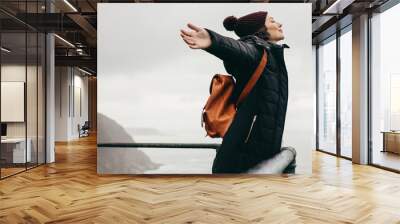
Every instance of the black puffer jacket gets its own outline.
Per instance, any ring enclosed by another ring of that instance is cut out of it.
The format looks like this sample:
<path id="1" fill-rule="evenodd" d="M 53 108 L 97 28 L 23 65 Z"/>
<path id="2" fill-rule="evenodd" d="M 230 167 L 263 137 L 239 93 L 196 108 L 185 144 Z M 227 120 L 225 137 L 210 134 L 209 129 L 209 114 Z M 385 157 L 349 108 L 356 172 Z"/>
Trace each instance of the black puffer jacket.
<path id="1" fill-rule="evenodd" d="M 287 45 L 279 45 L 268 42 L 256 36 L 250 35 L 237 40 L 220 35 L 212 31 L 207 29 L 211 37 L 212 42 L 211 46 L 204 50 L 223 60 L 226 71 L 234 76 L 236 83 L 234 94 L 232 96 L 232 100 L 236 100 L 261 60 L 264 48 L 266 50 L 268 62 L 261 76 L 252 90 L 244 101 L 238 106 L 238 110 L 232 123 L 224 137 L 221 146 L 217 151 L 212 168 L 213 173 L 242 173 L 253 167 L 262 161 L 270 158 L 280 152 L 283 133 L 284 129 L 288 97 L 288 81 L 287 72 L 284 60 L 283 50 Z"/>

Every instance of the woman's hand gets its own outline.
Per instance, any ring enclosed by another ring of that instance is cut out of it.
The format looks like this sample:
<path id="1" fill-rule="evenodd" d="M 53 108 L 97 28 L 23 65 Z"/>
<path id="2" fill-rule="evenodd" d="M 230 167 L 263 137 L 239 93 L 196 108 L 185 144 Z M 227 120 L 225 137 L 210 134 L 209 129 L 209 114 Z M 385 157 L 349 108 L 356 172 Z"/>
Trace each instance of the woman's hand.
<path id="1" fill-rule="evenodd" d="M 181 29 L 181 34 L 180 34 L 182 38 L 188 46 L 192 49 L 203 49 L 208 48 L 211 44 L 211 39 L 209 33 L 203 28 L 198 27 L 190 23 L 188 23 L 188 27 L 193 31 L 188 31 Z"/>

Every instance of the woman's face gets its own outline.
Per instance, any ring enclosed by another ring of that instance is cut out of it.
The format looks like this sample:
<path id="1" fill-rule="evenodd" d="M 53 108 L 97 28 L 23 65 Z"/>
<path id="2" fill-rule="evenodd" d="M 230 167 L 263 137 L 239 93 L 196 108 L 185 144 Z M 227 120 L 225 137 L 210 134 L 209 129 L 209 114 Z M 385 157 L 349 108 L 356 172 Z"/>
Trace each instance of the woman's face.
<path id="1" fill-rule="evenodd" d="M 273 42 L 277 42 L 284 39 L 283 31 L 282 28 L 282 24 L 281 24 L 274 20 L 274 18 L 268 15 L 265 21 L 265 25 L 269 34 L 269 41 Z"/>

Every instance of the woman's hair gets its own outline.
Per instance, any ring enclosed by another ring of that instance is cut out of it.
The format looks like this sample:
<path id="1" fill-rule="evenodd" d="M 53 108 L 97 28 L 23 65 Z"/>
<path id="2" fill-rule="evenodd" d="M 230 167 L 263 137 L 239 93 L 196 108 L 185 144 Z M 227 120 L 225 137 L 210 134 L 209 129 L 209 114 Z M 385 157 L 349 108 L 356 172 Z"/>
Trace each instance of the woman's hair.
<path id="1" fill-rule="evenodd" d="M 266 27 L 264 25 L 264 27 L 260 29 L 260 30 L 253 34 L 254 35 L 264 40 L 269 40 L 270 36 L 270 35 Z"/>

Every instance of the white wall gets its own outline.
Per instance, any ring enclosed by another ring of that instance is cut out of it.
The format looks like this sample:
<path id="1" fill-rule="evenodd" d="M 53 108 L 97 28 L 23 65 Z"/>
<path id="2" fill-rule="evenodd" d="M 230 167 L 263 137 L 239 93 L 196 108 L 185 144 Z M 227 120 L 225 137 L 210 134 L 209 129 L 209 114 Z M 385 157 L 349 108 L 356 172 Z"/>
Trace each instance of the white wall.
<path id="1" fill-rule="evenodd" d="M 74 95 L 75 93 L 74 100 L 75 100 L 74 104 L 74 108 L 71 110 L 75 111 L 72 121 L 72 134 L 75 138 L 79 135 L 77 127 L 78 124 L 83 125 L 85 121 L 88 121 L 88 77 L 86 76 L 82 76 L 83 73 L 82 73 L 77 70 L 75 70 L 74 81 L 73 86 L 74 84 Z M 80 93 L 77 92 L 80 91 Z M 80 94 L 80 99 L 79 97 Z M 78 110 L 80 109 L 81 111 Z"/>
<path id="2" fill-rule="evenodd" d="M 28 66 L 15 64 L 7 64 L 1 66 L 1 82 L 12 82 L 14 81 L 26 83 L 26 72 L 27 72 L 29 88 L 27 88 L 27 108 L 28 132 L 28 136 L 34 132 L 36 133 L 36 122 L 37 118 L 36 111 L 37 104 L 36 103 L 36 80 L 34 80 L 33 76 L 37 77 L 36 76 L 36 67 L 32 66 Z M 7 133 L 8 137 L 25 137 L 25 130 L 26 122 L 7 122 Z M 0 108 L 3 110 L 7 110 L 7 108 Z M 31 87 L 34 86 L 34 88 Z M 24 110 L 24 108 L 21 109 Z"/>
<path id="3" fill-rule="evenodd" d="M 7 111 L 13 113 L 26 113 L 27 117 L 26 121 L 18 122 L 7 122 L 7 137 L 14 138 L 19 138 L 27 136 L 31 145 L 30 146 L 32 153 L 32 161 L 36 162 L 36 158 L 39 158 L 40 163 L 44 163 L 44 133 L 45 135 L 44 126 L 45 123 L 44 118 L 44 84 L 43 79 L 44 75 L 40 66 L 38 67 L 29 65 L 25 67 L 25 64 L 10 63 L 1 65 L 1 82 L 24 82 L 26 86 L 26 107 L 18 108 L 23 111 Z M 1 107 L 2 112 L 9 110 L 15 109 L 17 108 L 9 108 Z M 2 98 L 7 97 L 2 94 Z M 39 156 L 35 155 L 38 151 Z"/>
<path id="4" fill-rule="evenodd" d="M 78 137 L 78 124 L 83 125 L 84 122 L 88 120 L 88 77 L 82 75 L 84 74 L 75 68 L 69 67 L 56 67 L 55 88 L 55 124 L 56 122 L 55 130 L 55 141 L 67 141 L 79 138 Z M 79 104 L 78 91 L 80 89 L 81 98 L 80 96 L 82 113 L 79 113 L 79 108 L 75 107 Z"/>
<path id="5" fill-rule="evenodd" d="M 25 118 L 24 119 L 25 86 L 25 82 L 5 82 L 1 81 L 1 108 L 4 108 L 4 110 L 1 110 L 1 122 L 24 122 Z"/>
<path id="6" fill-rule="evenodd" d="M 283 146 L 289 145 L 295 147 L 298 152 L 298 173 L 311 173 L 311 150 L 315 147 L 314 143 L 315 91 L 314 75 L 312 69 L 311 30 L 311 4 L 262 4 L 258 3 L 222 4 L 98 4 L 98 113 L 104 115 L 98 117 L 98 142 L 117 141 L 118 137 L 105 125 L 101 118 L 106 116 L 122 127 L 136 142 L 186 142 L 197 143 L 220 142 L 220 139 L 205 138 L 205 131 L 200 125 L 200 114 L 208 95 L 210 80 L 215 73 L 226 73 L 221 60 L 201 50 L 190 50 L 179 37 L 180 29 L 185 27 L 188 22 L 213 30 L 223 35 L 238 39 L 233 32 L 226 31 L 221 23 L 225 17 L 230 15 L 241 16 L 255 11 L 266 10 L 278 21 L 282 23 L 286 38 L 284 42 L 290 46 L 285 55 L 289 78 L 289 97 L 287 117 L 283 141 Z"/>
<path id="7" fill-rule="evenodd" d="M 68 74 L 68 67 L 56 67 L 55 70 L 55 141 L 68 141 L 68 118 L 69 114 L 68 110 L 69 106 L 68 100 L 69 100 L 68 90 L 68 86 L 70 82 Z"/>
<path id="8" fill-rule="evenodd" d="M 28 70 L 28 74 L 31 74 L 31 72 L 33 68 L 31 66 L 25 67 L 25 63 L 24 65 L 14 64 L 9 64 L 7 65 L 2 65 L 1 68 L 1 81 L 15 81 L 26 82 L 25 78 L 26 74 L 26 69 Z M 25 133 L 26 123 L 24 122 L 7 122 L 7 137 L 25 137 Z M 6 110 L 6 108 L 1 108 L 1 110 Z"/>

